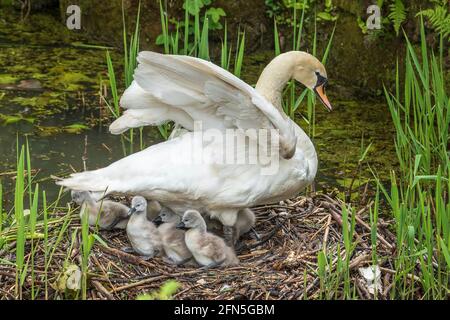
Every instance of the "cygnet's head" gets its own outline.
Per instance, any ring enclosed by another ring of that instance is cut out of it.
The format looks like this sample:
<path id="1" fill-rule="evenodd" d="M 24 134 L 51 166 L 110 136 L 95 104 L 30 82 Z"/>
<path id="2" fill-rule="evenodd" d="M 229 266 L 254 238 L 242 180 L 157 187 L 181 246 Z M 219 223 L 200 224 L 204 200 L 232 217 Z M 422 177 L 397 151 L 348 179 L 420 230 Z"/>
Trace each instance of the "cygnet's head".
<path id="1" fill-rule="evenodd" d="M 80 191 L 72 190 L 71 193 L 72 202 L 73 200 L 76 204 L 81 205 L 87 200 L 91 198 L 90 192 L 86 191 Z"/>
<path id="2" fill-rule="evenodd" d="M 144 197 L 140 196 L 137 196 L 133 197 L 130 210 L 128 214 L 130 216 L 135 213 L 141 213 L 146 212 L 147 206 L 147 201 Z"/>
<path id="3" fill-rule="evenodd" d="M 155 223 L 177 223 L 180 221 L 180 217 L 171 210 L 167 208 L 163 207 L 161 210 L 159 215 L 152 221 Z"/>
<path id="4" fill-rule="evenodd" d="M 205 222 L 203 218 L 199 212 L 195 210 L 187 210 L 184 214 L 181 221 L 177 226 L 178 229 L 186 230 L 189 229 L 197 228 L 204 229 L 206 230 L 206 226 Z"/>

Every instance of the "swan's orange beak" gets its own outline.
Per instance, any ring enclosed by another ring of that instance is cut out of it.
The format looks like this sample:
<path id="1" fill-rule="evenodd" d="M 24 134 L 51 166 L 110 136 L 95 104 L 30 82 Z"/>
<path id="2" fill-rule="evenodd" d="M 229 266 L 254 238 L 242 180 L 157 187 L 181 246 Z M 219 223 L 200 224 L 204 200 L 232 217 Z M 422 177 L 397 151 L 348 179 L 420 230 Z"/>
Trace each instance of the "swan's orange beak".
<path id="1" fill-rule="evenodd" d="M 330 111 L 332 111 L 332 107 L 325 93 L 324 85 L 321 85 L 314 88 L 314 91 L 316 94 L 320 99 L 324 106 Z"/>

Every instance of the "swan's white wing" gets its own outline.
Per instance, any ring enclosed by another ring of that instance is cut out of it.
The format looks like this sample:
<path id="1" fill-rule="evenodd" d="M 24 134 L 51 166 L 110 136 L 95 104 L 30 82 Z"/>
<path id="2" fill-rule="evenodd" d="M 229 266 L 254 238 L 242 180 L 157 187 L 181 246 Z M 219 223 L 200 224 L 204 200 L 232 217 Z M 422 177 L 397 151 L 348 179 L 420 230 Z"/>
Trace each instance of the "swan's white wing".
<path id="1" fill-rule="evenodd" d="M 189 130 L 194 130 L 194 121 L 201 121 L 203 131 L 212 128 L 221 130 L 229 128 L 248 129 L 278 129 L 280 134 L 280 148 L 284 148 L 282 153 L 292 156 L 295 151 L 295 143 L 296 139 L 294 129 L 284 114 L 277 109 L 252 87 L 227 71 L 209 62 L 196 58 L 185 56 L 159 54 L 154 52 L 141 52 L 138 57 L 139 64 L 135 72 L 133 84 L 126 90 L 121 99 L 121 106 L 126 109 L 123 115 L 111 124 L 110 131 L 114 134 L 119 134 L 131 128 L 149 125 L 159 125 L 169 120 L 173 120 Z"/>

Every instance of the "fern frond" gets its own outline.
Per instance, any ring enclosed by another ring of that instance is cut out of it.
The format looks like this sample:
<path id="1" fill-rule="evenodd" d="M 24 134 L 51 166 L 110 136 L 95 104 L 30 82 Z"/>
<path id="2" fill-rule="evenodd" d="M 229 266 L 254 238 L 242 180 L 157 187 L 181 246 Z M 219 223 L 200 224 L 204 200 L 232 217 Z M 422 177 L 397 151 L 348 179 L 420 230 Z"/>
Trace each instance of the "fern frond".
<path id="1" fill-rule="evenodd" d="M 434 30 L 439 33 L 441 33 L 444 38 L 450 37 L 450 13 L 447 12 L 447 7 L 438 5 L 432 9 L 428 9 L 420 11 L 417 15 L 421 15 L 427 17 Z"/>
<path id="2" fill-rule="evenodd" d="M 396 34 L 398 35 L 400 30 L 401 25 L 406 19 L 406 10 L 402 0 L 395 0 L 395 2 L 389 6 L 390 10 L 388 17 L 393 23 Z"/>

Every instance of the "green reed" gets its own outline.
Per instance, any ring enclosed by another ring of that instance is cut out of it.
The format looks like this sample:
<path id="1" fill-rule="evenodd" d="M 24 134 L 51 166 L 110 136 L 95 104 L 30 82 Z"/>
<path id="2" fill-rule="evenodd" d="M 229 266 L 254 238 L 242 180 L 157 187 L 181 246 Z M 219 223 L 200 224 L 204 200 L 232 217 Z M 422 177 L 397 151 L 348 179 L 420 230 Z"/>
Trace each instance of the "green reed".
<path id="1" fill-rule="evenodd" d="M 50 294 L 48 271 L 56 251 L 68 234 L 70 223 L 73 217 L 70 210 L 61 218 L 56 213 L 60 211 L 59 204 L 62 193 L 62 189 L 54 202 L 48 204 L 45 191 L 41 191 L 39 184 L 33 182 L 34 178 L 31 163 L 29 143 L 21 146 L 17 145 L 17 162 L 15 182 L 13 207 L 4 213 L 2 188 L 0 182 L 0 249 L 15 255 L 15 261 L 10 261 L 6 259 L 0 259 L 0 265 L 13 265 L 15 270 L 15 278 L 14 293 L 17 300 L 26 297 L 30 299 L 35 299 L 43 294 L 46 299 L 50 299 Z M 44 261 L 43 265 L 36 261 L 36 254 L 43 254 Z M 31 196 L 29 207 L 24 204 Z M 56 294 L 52 298 L 65 298 Z M 67 252 L 66 260 L 70 256 L 71 252 Z M 27 292 L 23 290 L 26 281 Z"/>
<path id="2" fill-rule="evenodd" d="M 450 246 L 450 210 L 449 197 L 450 183 L 449 179 L 450 163 L 448 150 L 450 114 L 449 109 L 449 98 L 445 87 L 442 55 L 443 43 L 441 39 L 438 57 L 427 48 L 424 26 L 421 19 L 420 30 L 421 41 L 420 41 L 419 55 L 405 34 L 406 48 L 404 86 L 400 86 L 399 69 L 397 65 L 395 94 L 390 93 L 385 87 L 385 94 L 395 129 L 395 142 L 396 152 L 399 163 L 399 173 L 392 172 L 390 189 L 385 188 L 377 178 L 378 183 L 387 200 L 390 209 L 395 220 L 396 236 L 396 251 L 395 268 L 397 272 L 394 285 L 391 291 L 391 297 L 405 299 L 414 298 L 418 287 L 422 290 L 424 299 L 447 299 L 450 268 L 448 253 Z M 411 277 L 415 272 L 418 277 Z"/>

